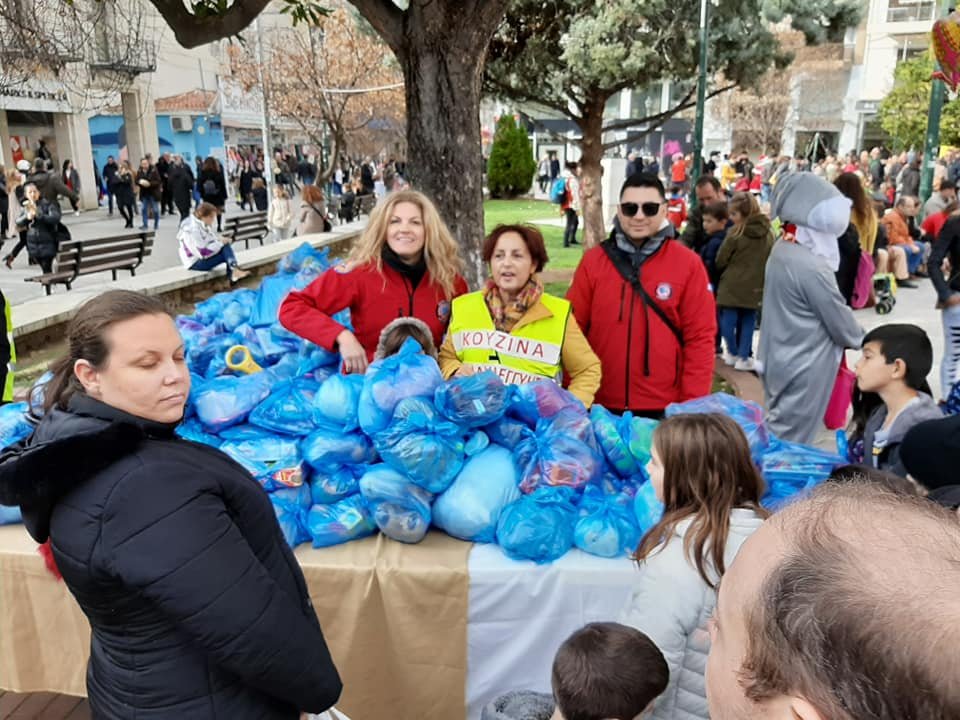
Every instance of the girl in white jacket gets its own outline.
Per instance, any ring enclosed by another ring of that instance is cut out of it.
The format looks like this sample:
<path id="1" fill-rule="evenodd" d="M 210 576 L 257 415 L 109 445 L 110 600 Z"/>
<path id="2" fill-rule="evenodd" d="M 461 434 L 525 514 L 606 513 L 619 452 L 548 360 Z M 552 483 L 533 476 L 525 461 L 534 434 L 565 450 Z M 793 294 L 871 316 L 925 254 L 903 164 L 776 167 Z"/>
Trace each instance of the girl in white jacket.
<path id="1" fill-rule="evenodd" d="M 767 514 L 759 502 L 765 486 L 751 458 L 749 446 L 742 429 L 730 418 L 716 414 L 674 416 L 663 421 L 655 431 L 648 473 L 658 498 L 664 503 L 664 516 L 641 540 L 636 554 L 640 569 L 637 583 L 620 621 L 647 634 L 663 652 L 671 672 L 668 687 L 655 704 L 652 718 L 688 720 L 708 719 L 704 675 L 710 644 L 708 625 L 716 604 L 716 588 L 725 569 L 729 566 L 743 542 L 761 525 Z"/>
<path id="2" fill-rule="evenodd" d="M 231 285 L 248 276 L 249 272 L 240 268 L 229 241 L 219 237 L 213 228 L 218 212 L 217 206 L 202 201 L 195 211 L 181 222 L 177 236 L 179 257 L 184 267 L 191 270 L 206 272 L 221 264 L 226 265 Z"/>
<path id="3" fill-rule="evenodd" d="M 292 212 L 289 197 L 286 190 L 278 184 L 274 186 L 273 195 L 268 214 L 268 225 L 272 229 L 275 241 L 285 240 L 289 235 L 289 228 L 292 218 Z"/>

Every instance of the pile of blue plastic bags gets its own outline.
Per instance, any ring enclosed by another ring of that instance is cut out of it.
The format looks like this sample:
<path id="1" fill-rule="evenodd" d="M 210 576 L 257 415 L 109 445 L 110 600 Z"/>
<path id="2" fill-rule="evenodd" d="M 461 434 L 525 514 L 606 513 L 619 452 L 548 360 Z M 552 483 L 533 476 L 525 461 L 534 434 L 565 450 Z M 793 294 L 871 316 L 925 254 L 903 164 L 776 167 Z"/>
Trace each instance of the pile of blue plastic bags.
<path id="1" fill-rule="evenodd" d="M 444 381 L 435 360 L 423 354 L 415 340 L 409 338 L 396 355 L 372 363 L 364 376 L 340 374 L 340 357 L 290 333 L 277 322 L 279 305 L 290 290 L 304 287 L 330 265 L 325 253 L 305 244 L 279 262 L 277 273 L 264 279 L 258 291 L 242 289 L 213 296 L 176 321 L 186 345 L 193 386 L 179 435 L 184 439 L 217 447 L 247 469 L 269 496 L 286 539 L 292 547 L 308 542 L 323 548 L 379 533 L 403 543 L 418 543 L 432 526 L 465 541 L 498 544 L 509 557 L 541 563 L 555 561 L 573 547 L 607 558 L 628 556 L 663 513 L 646 473 L 656 421 L 612 413 L 596 405 L 590 412 L 573 396 L 551 381 L 507 387 L 491 372 Z M 764 426 L 761 408 L 728 395 L 718 394 L 668 408 L 667 415 L 688 412 L 719 412 L 732 416 L 743 428 L 769 488 L 763 502 L 772 508 L 824 479 L 842 458 L 813 448 L 780 442 Z M 41 413 L 42 387 L 30 402 L 0 407 L 0 443 L 5 446 L 27 437 L 33 426 L 25 420 L 32 403 L 34 417 Z M 335 319 L 349 327 L 348 312 Z M 13 510 L 6 521 L 19 519 Z"/>

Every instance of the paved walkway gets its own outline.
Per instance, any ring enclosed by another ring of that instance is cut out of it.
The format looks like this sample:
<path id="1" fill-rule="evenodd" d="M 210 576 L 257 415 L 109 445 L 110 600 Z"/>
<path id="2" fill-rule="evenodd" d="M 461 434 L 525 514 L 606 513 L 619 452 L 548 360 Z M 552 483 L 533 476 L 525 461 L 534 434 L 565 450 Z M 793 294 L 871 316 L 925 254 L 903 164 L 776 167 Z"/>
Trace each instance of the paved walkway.
<path id="1" fill-rule="evenodd" d="M 40 274 L 39 266 L 29 266 L 25 249 L 17 258 L 11 271 L 0 264 L 0 285 L 7 300 L 13 306 L 45 295 L 43 286 L 38 283 L 28 283 L 23 279 Z M 73 238 L 82 240 L 130 232 L 124 228 L 124 221 L 116 211 L 110 217 L 105 207 L 97 210 L 85 211 L 78 217 L 67 211 L 63 217 L 63 222 L 69 229 Z M 137 275 L 172 267 L 180 267 L 177 246 L 176 235 L 179 224 L 179 214 L 161 216 L 151 254 L 137 270 Z M 88 288 L 109 285 L 111 277 L 109 273 L 100 273 L 95 275 L 79 277 L 73 284 L 74 288 Z M 228 216 L 243 214 L 236 202 L 228 201 L 226 212 Z M 15 238 L 3 242 L 0 256 L 12 251 L 17 242 Z M 56 286 L 53 290 L 54 295 L 67 292 L 65 286 Z M 140 217 L 134 217 L 134 229 L 140 229 Z M 129 273 L 120 271 L 120 277 L 127 277 Z M 70 204 L 64 203 L 68 211 Z"/>

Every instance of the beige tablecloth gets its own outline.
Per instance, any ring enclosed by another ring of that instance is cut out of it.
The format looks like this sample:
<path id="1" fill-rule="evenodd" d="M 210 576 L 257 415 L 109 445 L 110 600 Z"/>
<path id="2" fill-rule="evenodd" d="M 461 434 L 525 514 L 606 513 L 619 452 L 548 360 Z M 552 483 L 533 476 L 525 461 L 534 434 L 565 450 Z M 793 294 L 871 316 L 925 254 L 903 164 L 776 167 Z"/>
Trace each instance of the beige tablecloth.
<path id="1" fill-rule="evenodd" d="M 320 622 L 345 685 L 338 707 L 356 720 L 432 720 L 451 720 L 465 715 L 466 649 L 469 582 L 467 562 L 471 545 L 434 532 L 418 545 L 404 545 L 379 536 L 320 551 L 303 545 L 297 552 Z M 63 583 L 55 580 L 46 570 L 34 542 L 20 525 L 0 527 L 0 689 L 23 692 L 47 691 L 84 696 L 90 632 L 87 620 Z"/>

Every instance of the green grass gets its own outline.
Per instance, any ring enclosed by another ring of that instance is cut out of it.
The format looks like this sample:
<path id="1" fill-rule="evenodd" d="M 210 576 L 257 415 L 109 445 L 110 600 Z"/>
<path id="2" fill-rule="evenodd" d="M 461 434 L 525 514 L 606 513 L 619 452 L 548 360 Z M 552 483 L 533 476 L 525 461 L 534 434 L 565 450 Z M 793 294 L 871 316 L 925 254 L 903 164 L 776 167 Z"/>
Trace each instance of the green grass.
<path id="1" fill-rule="evenodd" d="M 520 198 L 515 200 L 489 200 L 484 203 L 484 216 L 485 232 L 489 232 L 498 224 L 528 223 L 534 221 L 561 217 L 559 206 L 546 201 Z M 549 270 L 570 269 L 576 268 L 582 256 L 582 245 L 563 249 L 563 227 L 537 225 L 537 227 L 543 234 L 550 260 L 545 268 Z M 582 239 L 582 229 L 578 234 L 578 239 Z"/>

